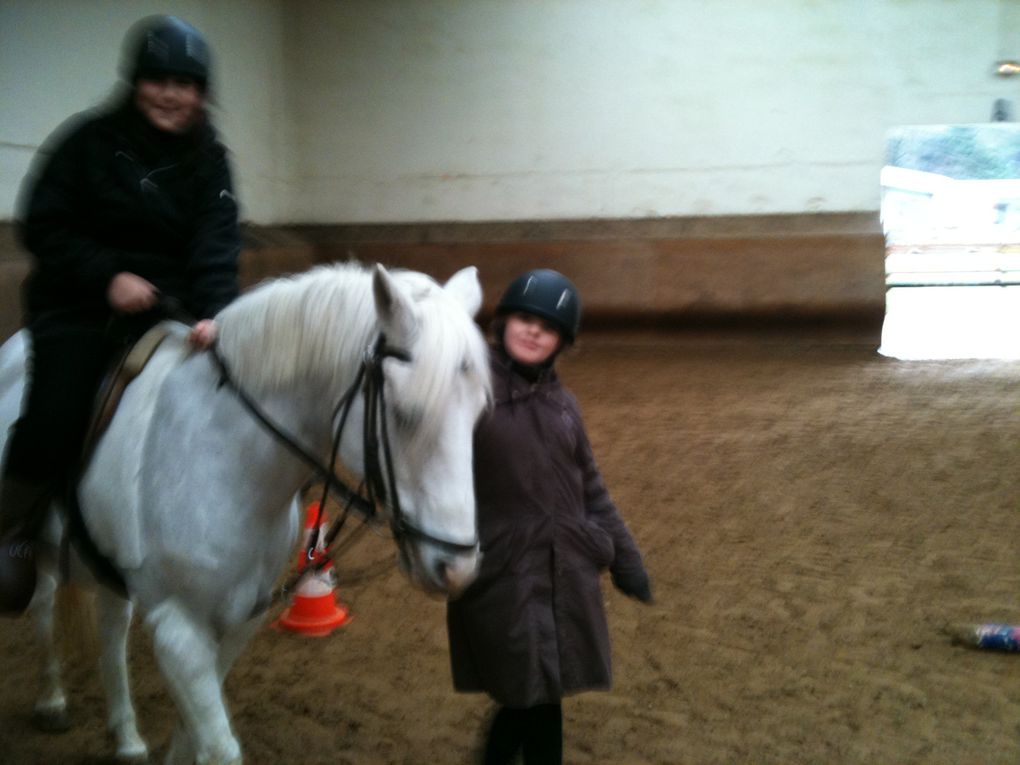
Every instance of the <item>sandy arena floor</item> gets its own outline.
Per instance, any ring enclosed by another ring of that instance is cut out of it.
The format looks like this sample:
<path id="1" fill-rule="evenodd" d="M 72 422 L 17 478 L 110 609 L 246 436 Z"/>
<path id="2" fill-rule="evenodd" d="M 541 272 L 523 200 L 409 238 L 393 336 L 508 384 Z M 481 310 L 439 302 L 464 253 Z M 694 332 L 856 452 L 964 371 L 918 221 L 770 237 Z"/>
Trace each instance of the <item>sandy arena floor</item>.
<path id="1" fill-rule="evenodd" d="M 647 557 L 658 603 L 641 607 L 606 587 L 617 681 L 612 692 L 577 696 L 565 701 L 567 763 L 860 763 L 1017 763 L 1020 753 L 1020 656 L 954 646 L 942 630 L 947 623 L 1020 622 L 1020 382 L 1020 362 L 903 363 L 877 356 L 874 339 L 857 335 L 591 334 L 562 370 L 581 401 L 608 484 Z M 340 595 L 355 619 L 328 639 L 308 639 L 264 629 L 227 680 L 233 715 L 249 765 L 339 765 L 345 763 L 469 763 L 489 708 L 486 698 L 454 694 L 448 673 L 443 605 L 411 589 L 393 567 L 364 577 L 394 555 L 388 541 L 367 535 L 344 559 Z M 67 671 L 76 729 L 57 737 L 33 731 L 28 721 L 36 686 L 34 650 L 27 621 L 0 622 L 0 763 L 107 763 L 102 697 L 95 667 L 78 663 Z M 133 670 L 142 731 L 158 754 L 165 745 L 175 717 L 142 629 L 133 635 Z"/>

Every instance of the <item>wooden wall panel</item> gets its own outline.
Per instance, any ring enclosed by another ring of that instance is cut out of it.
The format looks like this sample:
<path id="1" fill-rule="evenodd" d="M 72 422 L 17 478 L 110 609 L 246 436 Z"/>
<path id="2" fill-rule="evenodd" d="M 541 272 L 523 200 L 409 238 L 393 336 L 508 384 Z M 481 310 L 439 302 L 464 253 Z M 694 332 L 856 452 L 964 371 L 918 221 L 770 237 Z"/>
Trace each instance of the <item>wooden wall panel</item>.
<path id="1" fill-rule="evenodd" d="M 316 264 L 351 259 L 421 270 L 443 280 L 464 266 L 478 266 L 485 294 L 484 316 L 490 313 L 502 290 L 513 277 L 530 268 L 548 267 L 563 271 L 578 284 L 585 305 L 585 325 L 640 324 L 674 326 L 703 321 L 784 321 L 827 320 L 880 322 L 884 309 L 884 240 L 875 215 L 853 214 L 627 221 L 552 221 L 426 225 L 247 227 L 241 263 L 242 284 L 247 287 L 271 276 L 302 271 Z M 27 270 L 27 260 L 14 241 L 11 224 L 0 224 L 0 331 L 6 338 L 20 322 L 19 286 Z"/>

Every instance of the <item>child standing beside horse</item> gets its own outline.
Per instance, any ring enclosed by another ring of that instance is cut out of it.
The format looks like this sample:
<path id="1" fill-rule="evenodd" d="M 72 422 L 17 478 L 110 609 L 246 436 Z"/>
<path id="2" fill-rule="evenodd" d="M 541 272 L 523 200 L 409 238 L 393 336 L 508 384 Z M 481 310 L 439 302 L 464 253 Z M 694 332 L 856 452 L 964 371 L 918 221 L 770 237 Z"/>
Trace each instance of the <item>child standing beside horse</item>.
<path id="1" fill-rule="evenodd" d="M 608 568 L 617 589 L 647 604 L 652 599 L 650 583 L 639 549 L 611 499 L 595 461 L 576 399 L 558 379 L 554 365 L 561 351 L 575 341 L 582 311 L 578 291 L 569 278 L 543 268 L 524 273 L 510 284 L 498 304 L 492 330 L 491 364 L 494 404 L 476 428 L 474 440 L 475 487 L 482 560 L 478 577 L 462 597 L 448 604 L 447 617 L 454 687 L 459 691 L 488 693 L 499 705 L 488 731 L 483 758 L 485 765 L 511 763 L 521 752 L 526 765 L 562 763 L 562 698 L 568 694 L 611 686 L 611 650 L 599 574 Z"/>

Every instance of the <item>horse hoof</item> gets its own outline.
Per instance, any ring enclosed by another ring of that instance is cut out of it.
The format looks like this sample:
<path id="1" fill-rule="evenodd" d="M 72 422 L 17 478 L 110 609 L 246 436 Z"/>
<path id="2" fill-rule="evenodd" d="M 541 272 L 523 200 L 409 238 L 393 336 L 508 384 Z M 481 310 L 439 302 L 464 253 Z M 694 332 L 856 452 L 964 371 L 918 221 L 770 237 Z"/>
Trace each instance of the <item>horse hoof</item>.
<path id="1" fill-rule="evenodd" d="M 38 709 L 33 712 L 32 717 L 32 723 L 35 728 L 41 731 L 49 733 L 63 733 L 67 731 L 71 728 L 71 719 L 65 708 L 59 708 L 57 709 Z"/>
<path id="2" fill-rule="evenodd" d="M 137 733 L 132 722 L 116 732 L 110 730 L 110 742 L 115 752 L 113 762 L 119 765 L 148 765 L 150 761 L 149 751 L 145 742 Z"/>
<path id="3" fill-rule="evenodd" d="M 115 758 L 115 762 L 118 765 L 149 765 L 150 760 L 147 752 L 140 752 L 142 753 L 130 754 L 118 754 Z"/>

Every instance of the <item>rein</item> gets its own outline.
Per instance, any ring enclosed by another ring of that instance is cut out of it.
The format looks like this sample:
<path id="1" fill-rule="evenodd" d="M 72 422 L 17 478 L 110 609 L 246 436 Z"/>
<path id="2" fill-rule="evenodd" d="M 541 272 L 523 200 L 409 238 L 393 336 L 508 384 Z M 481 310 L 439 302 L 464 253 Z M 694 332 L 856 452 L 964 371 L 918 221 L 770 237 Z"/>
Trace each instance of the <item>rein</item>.
<path id="1" fill-rule="evenodd" d="M 330 466 L 326 466 L 312 453 L 304 447 L 291 435 L 271 419 L 245 391 L 234 380 L 226 363 L 214 345 L 210 350 L 212 357 L 220 372 L 220 385 L 229 387 L 245 408 L 273 437 L 287 448 L 299 459 L 311 468 L 327 487 L 338 494 L 343 500 L 346 507 L 353 507 L 367 520 L 373 520 L 376 514 L 374 505 L 345 483 L 335 474 L 336 445 Z M 361 381 L 361 371 L 358 377 L 341 399 L 334 411 L 334 415 L 346 402 L 345 415 Z M 338 446 L 342 424 L 337 430 L 334 442 Z"/>
<path id="2" fill-rule="evenodd" d="M 409 363 L 411 356 L 407 351 L 388 345 L 384 334 L 380 333 L 375 342 L 369 345 L 353 382 L 340 398 L 333 410 L 333 420 L 339 417 L 333 437 L 329 463 L 325 464 L 266 414 L 232 377 L 228 366 L 215 346 L 210 351 L 220 373 L 220 384 L 229 387 L 252 416 L 277 440 L 314 471 L 324 484 L 322 500 L 319 505 L 320 521 L 328 494 L 332 491 L 342 500 L 343 511 L 327 531 L 324 539 L 327 550 L 338 535 L 352 508 L 366 521 L 378 520 L 377 506 L 389 506 L 391 531 L 397 544 L 403 547 L 408 539 L 416 539 L 453 552 L 471 552 L 478 542 L 462 543 L 439 538 L 411 524 L 402 511 L 397 490 L 387 424 L 384 386 L 383 360 L 390 358 Z M 340 441 L 350 410 L 360 390 L 364 402 L 363 451 L 365 480 L 358 489 L 351 488 L 336 473 Z M 307 565 L 286 582 L 280 594 L 289 592 L 308 574 L 322 569 L 329 563 L 330 553 L 316 553 L 320 524 L 316 523 L 306 548 Z M 360 493 L 364 486 L 365 496 Z"/>

